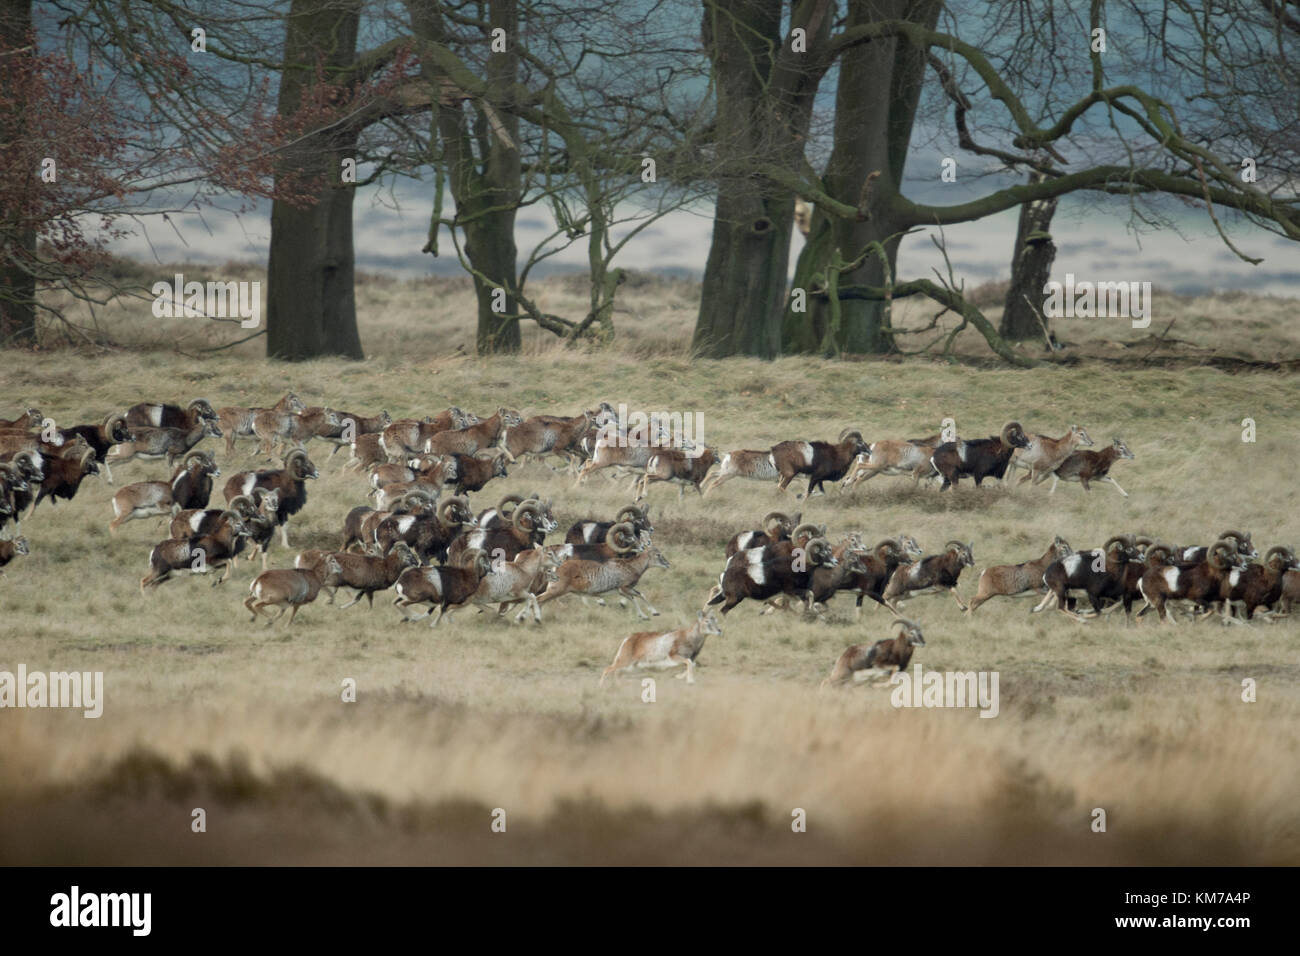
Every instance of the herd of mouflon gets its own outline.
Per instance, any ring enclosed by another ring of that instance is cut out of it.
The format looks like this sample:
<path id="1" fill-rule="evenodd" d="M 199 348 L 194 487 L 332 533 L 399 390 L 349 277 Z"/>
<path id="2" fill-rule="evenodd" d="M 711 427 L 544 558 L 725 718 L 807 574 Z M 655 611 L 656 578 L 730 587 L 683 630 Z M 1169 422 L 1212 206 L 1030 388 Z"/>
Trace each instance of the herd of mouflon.
<path id="1" fill-rule="evenodd" d="M 19 524 L 42 502 L 72 499 L 88 475 L 113 485 L 113 466 L 164 460 L 170 476 L 123 485 L 111 496 L 111 532 L 134 520 L 159 517 L 169 522 L 168 537 L 150 549 L 142 593 L 186 572 L 211 574 L 214 587 L 227 579 L 239 558 L 262 563 L 243 605 L 270 625 L 289 610 L 288 623 L 323 592 L 332 604 L 340 588 L 352 593 L 345 608 L 390 590 L 402 622 L 431 618 L 434 626 L 471 606 L 542 623 L 541 605 L 570 594 L 599 603 L 615 595 L 645 620 L 659 614 L 638 587 L 647 570 L 671 566 L 655 545 L 647 500 L 652 483 L 669 483 L 707 495 L 735 477 L 774 483 L 783 494 L 802 475 L 811 497 L 837 481 L 842 491 L 880 475 L 903 476 L 948 490 L 964 479 L 1022 483 L 1106 482 L 1128 497 L 1110 472 L 1115 462 L 1135 457 L 1119 437 L 1097 452 L 1085 429 L 1075 424 L 1060 438 L 1030 433 L 1014 420 L 990 437 L 864 440 L 860 431 L 846 428 L 835 442 L 799 439 L 721 454 L 645 423 L 629 429 L 609 402 L 575 416 L 524 415 L 505 407 L 485 419 L 456 407 L 420 419 L 362 415 L 304 403 L 291 392 L 269 407 L 213 407 L 203 398 L 180 404 L 141 402 L 98 423 L 59 428 L 34 408 L 0 424 L 0 569 L 31 550 Z M 1300 595 L 1298 557 L 1285 545 L 1258 554 L 1249 533 L 1228 529 L 1208 544 L 1171 544 L 1136 534 L 1116 534 L 1099 547 L 1078 551 L 1057 535 L 1037 558 L 983 569 L 969 604 L 958 593 L 960 575 L 974 564 L 973 543 L 953 540 L 929 555 L 905 533 L 871 544 L 854 530 L 835 536 L 798 514 L 772 511 L 727 541 L 724 567 L 693 622 L 682 628 L 636 632 L 623 639 L 600 681 L 629 669 L 675 669 L 690 684 L 706 637 L 722 633 L 721 619 L 744 600 L 756 602 L 763 614 L 781 610 L 822 615 L 838 593 L 855 601 L 854 618 L 867 597 L 895 614 L 889 639 L 847 647 L 822 687 L 906 669 L 915 648 L 925 646 L 922 627 L 899 613 L 905 598 L 947 590 L 968 616 L 997 596 L 1042 596 L 1033 611 L 1052 609 L 1080 621 L 1122 608 L 1126 622 L 1149 614 L 1172 625 L 1179 614 L 1239 624 L 1286 615 Z M 309 482 L 321 474 L 307 451 L 310 443 L 351 451 L 342 471 L 368 477 L 370 501 L 346 513 L 338 549 L 298 551 L 291 568 L 268 568 L 268 552 L 276 538 L 288 550 L 289 520 L 307 506 Z M 477 512 L 470 502 L 488 483 L 527 461 L 583 483 L 599 470 L 612 481 L 631 476 L 634 501 L 610 518 L 578 517 L 559 541 L 545 540 L 561 528 L 548 498 L 510 494 Z M 212 452 L 196 447 L 206 439 L 221 439 L 229 461 L 239 440 L 254 441 L 270 466 L 223 475 Z M 209 507 L 216 482 L 222 478 L 223 507 Z"/>

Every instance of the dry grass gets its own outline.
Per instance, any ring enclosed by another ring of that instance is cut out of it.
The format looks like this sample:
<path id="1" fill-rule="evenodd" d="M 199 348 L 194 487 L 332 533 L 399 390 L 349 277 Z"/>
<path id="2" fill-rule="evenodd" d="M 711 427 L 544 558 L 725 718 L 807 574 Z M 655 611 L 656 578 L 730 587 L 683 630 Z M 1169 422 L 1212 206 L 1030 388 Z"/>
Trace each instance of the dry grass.
<path id="1" fill-rule="evenodd" d="M 245 565 L 221 588 L 184 578 L 141 600 L 137 585 L 161 522 L 140 520 L 109 536 L 111 488 L 91 480 L 74 502 L 41 508 L 24 529 L 33 549 L 4 575 L 0 668 L 104 670 L 107 702 L 99 721 L 55 711 L 4 710 L 0 748 L 0 862 L 1300 863 L 1300 663 L 1295 620 L 1248 628 L 1125 626 L 1113 616 L 1087 625 L 1029 612 L 1030 602 L 997 600 L 966 620 L 948 597 L 917 597 L 905 610 L 925 626 L 928 644 L 914 659 L 928 670 L 998 670 L 1002 713 L 990 721 L 969 710 L 895 710 L 879 686 L 818 695 L 816 686 L 846 644 L 885 636 L 890 616 L 837 599 L 826 622 L 738 607 L 704 649 L 695 686 L 659 676 L 657 703 L 642 704 L 637 679 L 598 690 L 597 679 L 624 634 L 642 627 L 627 609 L 547 604 L 543 626 L 517 626 L 465 612 L 439 629 L 403 626 L 382 594 L 374 610 L 308 606 L 290 632 L 249 624 L 241 603 L 253 571 Z M 1300 543 L 1300 520 L 1286 498 L 1300 405 L 1294 376 L 1089 366 L 1043 371 L 980 370 L 925 362 L 688 361 L 678 337 L 692 309 L 689 285 L 628 289 L 654 331 L 639 338 L 629 318 L 620 347 L 598 356 L 561 350 L 489 362 L 450 353 L 467 338 L 468 290 L 441 298 L 435 318 L 419 319 L 412 284 L 375 282 L 362 286 L 363 333 L 371 360 L 284 366 L 225 352 L 193 359 L 160 348 L 86 357 L 63 351 L 8 359 L 0 369 L 5 408 L 34 403 L 60 421 L 95 419 L 141 398 L 272 401 L 290 387 L 308 400 L 363 411 L 421 414 L 455 403 L 483 412 L 507 402 L 528 411 L 576 410 L 604 399 L 647 410 L 704 411 L 706 440 L 729 450 L 860 426 L 870 439 L 927 433 L 951 415 L 965 435 L 994 433 L 1009 416 L 1051 434 L 1078 420 L 1101 442 L 1119 434 L 1138 457 L 1114 469 L 1131 499 L 1108 489 L 914 491 L 889 478 L 800 504 L 806 517 L 874 538 L 905 530 L 931 548 L 954 536 L 974 541 L 977 567 L 1037 556 L 1056 532 L 1082 548 L 1124 529 L 1195 543 L 1230 525 L 1252 529 L 1259 544 Z M 773 488 L 735 481 L 705 501 L 654 491 L 656 537 L 674 567 L 647 575 L 644 589 L 669 626 L 692 617 L 719 571 L 724 540 L 782 502 Z M 295 548 L 330 545 L 366 485 L 312 448 L 323 473 L 290 533 Z M 532 465 L 476 496 L 480 508 L 507 492 L 542 490 L 563 522 L 625 504 L 626 487 L 595 478 L 585 489 Z M 118 485 L 163 473 L 157 463 L 122 467 Z M 208 834 L 190 834 L 190 808 L 208 810 Z M 257 464 L 245 443 L 222 475 Z M 1240 420 L 1257 419 L 1259 443 L 1241 444 Z M 489 832 L 492 808 L 508 811 L 507 835 Z M 790 833 L 794 807 L 808 811 L 809 833 Z M 1240 702 L 1244 677 L 1259 681 L 1259 702 Z M 1107 833 L 1090 832 L 1093 807 L 1108 810 Z M 341 681 L 357 680 L 357 703 L 340 702 Z M 1190 302 L 1187 309 L 1208 315 L 1220 305 Z M 291 563 L 277 544 L 272 565 Z"/>
<path id="2" fill-rule="evenodd" d="M 1058 319 L 1052 328 L 1065 350 L 1057 359 L 1187 366 L 1214 362 L 1300 362 L 1300 326 L 1293 322 L 1296 300 L 1231 291 L 1193 298 L 1158 288 L 1154 290 L 1150 327 L 1135 330 L 1127 318 Z M 475 298 L 468 277 L 406 279 L 363 273 L 357 277 L 357 305 L 363 346 L 367 356 L 425 362 L 474 351 Z M 92 337 L 138 350 L 164 350 L 195 354 L 244 339 L 248 333 L 234 324 L 153 317 L 149 286 L 181 272 L 187 281 L 261 281 L 265 300 L 265 271 L 257 265 L 233 262 L 220 267 L 173 264 L 146 267 L 124 260 L 114 260 L 107 275 L 136 292 L 96 309 L 93 316 L 69 297 L 51 296 L 50 303 L 64 309 L 76 324 L 97 329 Z M 629 356 L 687 357 L 699 303 L 699 283 L 633 272 L 620 290 L 615 316 L 618 353 Z M 589 309 L 589 288 L 584 275 L 554 276 L 530 284 L 530 293 L 545 312 L 580 318 Z M 919 330 L 928 326 L 939 307 L 918 297 L 893 303 L 895 328 Z M 985 340 L 970 326 L 956 337 L 953 355 L 964 361 L 989 365 L 992 357 Z M 1006 282 L 990 282 L 970 290 L 969 295 L 995 326 L 1001 317 Z M 900 346 L 910 352 L 945 337 L 958 321 L 948 313 L 934 330 L 899 336 Z M 525 352 L 536 354 L 560 349 L 554 336 L 529 322 L 524 327 Z M 258 337 L 227 350 L 242 358 L 261 358 L 265 347 Z M 84 340 L 52 324 L 43 335 L 48 344 L 80 343 Z M 1020 345 L 1029 356 L 1045 357 L 1042 341 Z"/>

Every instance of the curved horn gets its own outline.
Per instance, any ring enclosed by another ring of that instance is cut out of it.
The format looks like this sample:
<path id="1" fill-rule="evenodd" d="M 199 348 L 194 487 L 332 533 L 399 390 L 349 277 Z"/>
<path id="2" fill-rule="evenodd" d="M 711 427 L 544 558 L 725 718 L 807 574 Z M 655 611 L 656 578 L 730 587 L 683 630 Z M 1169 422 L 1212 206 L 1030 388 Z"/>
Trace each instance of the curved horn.
<path id="1" fill-rule="evenodd" d="M 1138 536 L 1134 538 L 1135 544 L 1140 547 L 1148 549 L 1155 544 L 1154 540 L 1152 538 L 1145 536 Z"/>
<path id="2" fill-rule="evenodd" d="M 1293 556 L 1289 549 L 1283 546 L 1274 546 L 1265 554 L 1263 564 L 1270 565 L 1275 555 L 1280 555 L 1285 559 L 1291 559 Z"/>
<path id="3" fill-rule="evenodd" d="M 503 518 L 508 518 L 507 505 L 514 505 L 516 506 L 526 500 L 523 496 L 516 494 L 510 494 L 505 496 L 497 503 L 496 509 Z M 513 512 L 513 507 L 509 512 Z"/>
<path id="4" fill-rule="evenodd" d="M 631 522 L 620 522 L 611 526 L 606 533 L 606 543 L 615 554 L 627 554 L 634 551 L 637 537 L 634 526 Z M 615 539 L 621 535 L 630 542 L 625 545 L 619 545 Z"/>
<path id="5" fill-rule="evenodd" d="M 237 495 L 230 500 L 228 507 L 232 510 L 242 513 L 246 510 L 251 510 L 255 507 L 252 499 L 245 495 Z"/>
<path id="6" fill-rule="evenodd" d="M 1225 570 L 1228 565 L 1228 559 L 1219 553 L 1224 551 L 1230 556 L 1236 554 L 1235 542 L 1231 542 L 1230 539 L 1221 538 L 1210 547 L 1207 554 L 1207 562 L 1213 567 L 1219 570 Z"/>
<path id="7" fill-rule="evenodd" d="M 104 422 L 104 428 L 110 432 L 116 422 L 120 421 L 124 423 L 126 422 L 126 414 L 121 412 L 116 412 L 109 415 Z"/>
<path id="8" fill-rule="evenodd" d="M 469 508 L 469 503 L 468 498 L 461 496 L 454 496 L 443 501 L 438 510 L 439 517 L 444 521 L 448 521 L 448 509 L 461 504 L 468 512 Z"/>
<path id="9" fill-rule="evenodd" d="M 761 523 L 764 530 L 766 531 L 771 523 L 775 522 L 786 528 L 792 527 L 793 523 L 789 515 L 782 512 L 772 511 L 764 516 Z"/>
<path id="10" fill-rule="evenodd" d="M 630 520 L 636 521 L 645 519 L 645 513 L 640 507 L 633 505 L 629 505 L 620 509 L 615 516 L 615 522 Z"/>
<path id="11" fill-rule="evenodd" d="M 1023 433 L 1023 429 L 1019 422 L 1012 421 L 1005 424 L 1001 432 L 1001 439 L 1004 444 L 1010 444 L 1009 436 L 1018 431 Z"/>
<path id="12" fill-rule="evenodd" d="M 519 504 L 514 510 L 512 514 L 512 522 L 515 528 L 521 532 L 525 530 L 520 523 L 520 519 L 526 514 L 532 514 L 536 519 L 540 514 L 540 503 L 534 498 L 529 498 Z"/>
<path id="13" fill-rule="evenodd" d="M 284 461 L 285 467 L 288 467 L 290 461 L 297 459 L 308 460 L 308 456 L 306 451 L 302 449 L 296 449 L 291 451 L 285 456 Z"/>
<path id="14" fill-rule="evenodd" d="M 953 539 L 946 542 L 944 546 L 945 551 L 955 547 L 958 550 L 962 550 L 968 547 L 966 543 L 956 539 Z"/>
<path id="15" fill-rule="evenodd" d="M 912 620 L 899 617 L 894 619 L 891 623 L 891 629 L 895 627 L 904 627 L 902 628 L 921 630 L 918 624 Z"/>
<path id="16" fill-rule="evenodd" d="M 188 469 L 192 460 L 196 458 L 202 462 L 206 462 L 207 458 L 206 454 L 202 451 L 192 451 L 187 454 L 183 460 L 183 467 Z"/>
<path id="17" fill-rule="evenodd" d="M 798 544 L 801 537 L 808 539 L 820 536 L 821 528 L 817 525 L 810 523 L 805 523 L 800 525 L 791 532 L 791 539 Z M 807 540 L 805 540 L 802 546 L 806 546 Z"/>
<path id="18" fill-rule="evenodd" d="M 82 457 L 80 461 L 80 466 L 84 469 L 88 461 L 93 461 L 96 456 L 94 449 L 88 449 Z"/>
<path id="19" fill-rule="evenodd" d="M 859 429 L 846 428 L 841 431 L 837 440 L 841 442 L 851 436 L 856 436 L 860 441 L 864 439 Z"/>
<path id="20" fill-rule="evenodd" d="M 1164 556 L 1161 560 L 1166 562 L 1172 558 L 1174 550 L 1170 545 L 1152 543 L 1147 547 L 1145 553 L 1148 564 L 1157 556 Z"/>
<path id="21" fill-rule="evenodd" d="M 1126 548 L 1132 548 L 1134 544 L 1133 536 L 1128 534 L 1114 535 L 1106 541 L 1102 546 L 1102 550 L 1106 552 L 1110 551 L 1113 544 L 1118 544 Z"/>

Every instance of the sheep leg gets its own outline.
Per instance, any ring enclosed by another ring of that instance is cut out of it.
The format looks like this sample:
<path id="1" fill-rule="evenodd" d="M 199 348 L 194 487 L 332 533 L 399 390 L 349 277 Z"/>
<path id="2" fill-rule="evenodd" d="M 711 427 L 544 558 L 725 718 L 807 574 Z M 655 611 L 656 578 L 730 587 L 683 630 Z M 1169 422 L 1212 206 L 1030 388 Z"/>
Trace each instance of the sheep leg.
<path id="1" fill-rule="evenodd" d="M 539 605 L 547 602 L 565 594 L 568 591 L 558 583 L 560 582 L 554 582 L 547 587 L 543 594 L 536 596 L 537 602 Z"/>
<path id="2" fill-rule="evenodd" d="M 422 620 L 428 617 L 432 614 L 432 605 L 424 613 L 417 616 L 411 616 L 407 614 L 405 608 L 409 605 L 403 605 L 398 608 L 402 616 L 401 623 L 408 623 Z"/>
<path id="3" fill-rule="evenodd" d="M 1072 611 L 1058 603 L 1056 609 L 1061 613 L 1073 620 L 1080 623 L 1088 623 L 1088 618 L 1087 618 L 1076 612 Z"/>
<path id="4" fill-rule="evenodd" d="M 633 587 L 627 586 L 619 589 L 619 593 L 630 599 L 634 610 L 641 618 L 648 619 L 652 616 L 656 616 L 660 613 L 650 605 L 648 601 Z M 649 612 L 648 614 L 642 612 L 638 600 L 643 603 Z"/>
<path id="5" fill-rule="evenodd" d="M 359 602 L 365 594 L 365 592 L 361 590 L 357 590 L 353 600 L 344 605 L 340 605 L 340 611 L 351 607 Z"/>
<path id="6" fill-rule="evenodd" d="M 1049 490 L 1049 495 L 1054 493 L 1059 482 L 1059 477 L 1055 474 L 1053 474 L 1053 479 L 1051 488 Z"/>
<path id="7" fill-rule="evenodd" d="M 641 600 L 649 611 L 653 616 L 657 616 L 661 613 L 652 606 L 640 591 L 634 587 L 631 588 L 633 595 Z"/>
<path id="8" fill-rule="evenodd" d="M 537 602 L 537 595 L 530 592 L 519 602 L 509 602 L 512 603 L 523 603 L 523 607 L 519 611 L 514 618 L 515 623 L 521 623 L 527 616 L 531 609 L 536 623 L 541 623 L 540 607 Z M 503 604 L 503 608 L 507 605 Z"/>
<path id="9" fill-rule="evenodd" d="M 603 671 L 599 682 L 599 686 L 603 686 L 606 679 L 612 675 L 616 681 L 621 679 L 623 671 L 629 664 L 623 659 L 622 650 L 620 646 L 620 650 L 612 664 Z"/>
<path id="10" fill-rule="evenodd" d="M 968 608 L 967 605 L 963 602 L 959 594 L 956 586 L 953 586 L 950 591 L 961 610 L 965 612 Z"/>
<path id="11" fill-rule="evenodd" d="M 1107 476 L 1103 479 L 1114 485 L 1121 495 L 1125 497 L 1129 496 L 1115 480 L 1113 477 Z"/>
<path id="12" fill-rule="evenodd" d="M 694 684 L 695 680 L 694 678 L 695 662 L 689 658 L 680 658 L 684 663 L 686 668 L 685 675 L 685 680 L 687 684 Z"/>
<path id="13" fill-rule="evenodd" d="M 647 601 L 645 606 L 650 608 L 651 614 L 645 614 L 641 609 L 641 605 L 634 596 L 632 599 L 632 610 L 636 611 L 638 618 L 649 620 L 652 614 L 656 614 L 660 613 L 653 608 Z M 641 598 L 641 601 L 645 601 L 645 598 Z"/>
<path id="14" fill-rule="evenodd" d="M 287 536 L 287 522 L 280 525 L 280 532 L 282 544 L 285 549 L 290 548 Z"/>

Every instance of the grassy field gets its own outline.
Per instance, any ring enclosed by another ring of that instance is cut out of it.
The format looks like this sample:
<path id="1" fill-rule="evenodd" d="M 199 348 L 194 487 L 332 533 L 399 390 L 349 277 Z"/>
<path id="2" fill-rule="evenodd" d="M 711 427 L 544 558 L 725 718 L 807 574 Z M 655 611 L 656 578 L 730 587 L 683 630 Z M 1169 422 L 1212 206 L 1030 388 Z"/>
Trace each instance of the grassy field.
<path id="1" fill-rule="evenodd" d="M 149 547 L 166 535 L 161 520 L 135 521 L 109 536 L 111 487 L 91 479 L 74 502 L 41 507 L 23 529 L 33 549 L 0 578 L 0 669 L 104 671 L 107 703 L 98 721 L 54 709 L 0 711 L 0 862 L 525 863 L 1300 863 L 1300 620 L 1226 629 L 1215 624 L 1125 627 L 1117 614 L 1085 625 L 1002 598 L 966 619 L 948 596 L 916 597 L 904 609 L 927 633 L 914 661 L 928 670 L 999 671 L 1000 716 L 981 720 L 975 710 L 894 709 L 884 686 L 818 693 L 818 684 L 845 645 L 887 637 L 890 614 L 837 599 L 823 621 L 741 604 L 704 648 L 694 686 L 658 674 L 656 703 L 642 703 L 639 679 L 596 686 L 623 635 L 643 627 L 629 609 L 586 607 L 570 597 L 543 607 L 544 624 L 523 626 L 462 611 L 449 626 L 401 625 L 387 597 L 343 611 L 320 603 L 303 609 L 291 631 L 251 624 L 241 604 L 255 569 L 243 564 L 223 587 L 184 577 L 140 598 Z M 952 537 L 973 541 L 976 566 L 960 587 L 968 599 L 983 566 L 1037 557 L 1056 533 L 1083 549 L 1123 530 L 1204 544 L 1228 526 L 1253 531 L 1257 545 L 1300 544 L 1300 523 L 1290 497 L 1300 400 L 1296 375 L 1108 362 L 1101 354 L 1064 369 L 1016 371 L 929 362 L 689 361 L 682 338 L 696 294 L 688 283 L 630 289 L 619 346 L 595 355 L 532 342 L 525 356 L 484 362 L 456 351 L 469 342 L 469 294 L 447 294 L 430 310 L 427 284 L 370 282 L 361 291 L 366 363 L 270 364 L 241 349 L 201 355 L 205 331 L 145 348 L 0 356 L 5 411 L 34 403 L 61 423 L 96 419 L 143 398 L 266 405 L 291 388 L 310 403 L 415 416 L 448 406 L 572 413 L 605 400 L 635 409 L 704 412 L 704 439 L 724 450 L 861 428 L 868 440 L 928 433 L 951 416 L 964 436 L 994 434 L 1008 418 L 1053 435 L 1080 421 L 1100 445 L 1119 435 L 1137 456 L 1114 469 L 1129 499 L 1108 488 L 912 490 L 906 479 L 883 479 L 805 502 L 783 500 L 773 487 L 734 481 L 705 500 L 652 490 L 655 541 L 673 564 L 642 581 L 665 627 L 693 618 L 722 567 L 725 540 L 779 506 L 871 540 L 906 531 L 932 551 Z M 1264 345 L 1223 323 L 1284 313 L 1287 299 L 1186 302 L 1182 326 L 1201 328 L 1198 348 L 1270 358 L 1295 356 L 1292 326 L 1268 325 Z M 595 478 L 582 488 L 538 466 L 521 466 L 474 498 L 476 510 L 515 490 L 552 497 L 560 525 L 628 503 L 626 486 Z M 365 500 L 366 482 L 313 445 L 322 476 L 289 531 L 293 548 L 333 546 L 348 508 Z M 166 476 L 162 463 L 133 463 L 114 471 L 118 484 Z M 215 445 L 223 476 L 259 464 L 247 443 L 230 459 Z M 1242 679 L 1258 681 L 1258 702 L 1241 702 Z M 190 832 L 193 808 L 206 809 L 207 833 Z M 1258 442 L 1241 442 L 1244 417 L 1257 421 Z M 808 832 L 791 832 L 794 808 L 806 811 Z M 356 680 L 357 702 L 341 702 L 344 679 Z M 1091 831 L 1094 808 L 1107 811 L 1106 832 Z M 506 833 L 490 830 L 496 808 L 506 811 Z M 272 566 L 292 564 L 276 542 Z M 566 284 L 553 280 L 559 311 Z"/>

